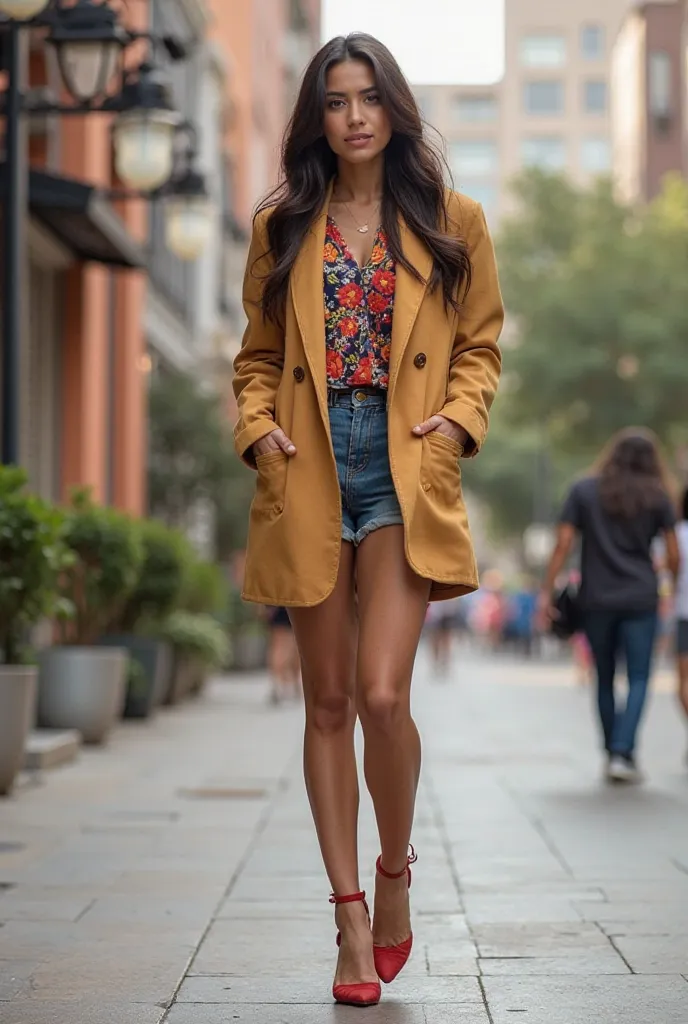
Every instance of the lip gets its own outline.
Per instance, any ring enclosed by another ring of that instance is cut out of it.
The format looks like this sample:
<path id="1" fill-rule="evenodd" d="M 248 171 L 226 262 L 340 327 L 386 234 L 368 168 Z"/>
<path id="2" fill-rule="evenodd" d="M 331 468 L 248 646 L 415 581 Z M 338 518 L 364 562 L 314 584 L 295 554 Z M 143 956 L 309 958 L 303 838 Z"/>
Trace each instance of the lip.
<path id="1" fill-rule="evenodd" d="M 363 133 L 355 133 L 345 138 L 345 142 L 350 145 L 357 147 L 361 147 L 366 145 L 372 141 L 373 137 L 371 134 Z"/>

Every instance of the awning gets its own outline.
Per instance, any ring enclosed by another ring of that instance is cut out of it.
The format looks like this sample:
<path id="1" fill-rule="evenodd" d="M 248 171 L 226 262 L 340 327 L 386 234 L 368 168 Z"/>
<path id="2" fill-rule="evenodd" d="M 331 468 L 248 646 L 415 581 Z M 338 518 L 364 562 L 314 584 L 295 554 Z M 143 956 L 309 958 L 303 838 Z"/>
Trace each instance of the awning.
<path id="1" fill-rule="evenodd" d="M 136 242 L 110 202 L 92 185 L 52 173 L 31 169 L 29 173 L 29 206 L 31 213 L 80 259 L 125 268 L 142 268 L 146 262 L 143 248 Z M 3 163 L 0 167 L 0 197 L 4 198 L 6 187 L 6 169 Z"/>

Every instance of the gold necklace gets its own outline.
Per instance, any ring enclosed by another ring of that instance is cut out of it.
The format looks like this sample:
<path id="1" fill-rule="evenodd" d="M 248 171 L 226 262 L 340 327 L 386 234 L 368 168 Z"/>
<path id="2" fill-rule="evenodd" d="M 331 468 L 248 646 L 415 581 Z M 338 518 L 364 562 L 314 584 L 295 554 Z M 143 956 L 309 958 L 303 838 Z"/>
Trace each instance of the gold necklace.
<path id="1" fill-rule="evenodd" d="M 340 200 L 347 210 L 352 219 L 357 226 L 357 231 L 362 234 L 365 234 L 369 232 L 370 228 L 369 222 L 361 224 L 354 215 L 347 202 L 343 200 Z M 379 208 L 379 203 L 376 203 L 374 209 L 375 212 Z"/>

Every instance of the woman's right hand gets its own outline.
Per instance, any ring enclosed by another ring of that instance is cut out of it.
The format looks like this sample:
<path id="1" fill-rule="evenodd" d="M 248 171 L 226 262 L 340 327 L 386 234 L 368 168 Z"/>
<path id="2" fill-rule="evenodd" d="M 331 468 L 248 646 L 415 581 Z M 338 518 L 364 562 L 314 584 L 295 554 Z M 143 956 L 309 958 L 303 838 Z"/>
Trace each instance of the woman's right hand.
<path id="1" fill-rule="evenodd" d="M 296 448 L 293 443 L 280 428 L 277 428 L 253 444 L 253 456 L 264 455 L 274 451 L 281 450 L 285 452 L 288 456 L 292 456 L 296 454 Z"/>

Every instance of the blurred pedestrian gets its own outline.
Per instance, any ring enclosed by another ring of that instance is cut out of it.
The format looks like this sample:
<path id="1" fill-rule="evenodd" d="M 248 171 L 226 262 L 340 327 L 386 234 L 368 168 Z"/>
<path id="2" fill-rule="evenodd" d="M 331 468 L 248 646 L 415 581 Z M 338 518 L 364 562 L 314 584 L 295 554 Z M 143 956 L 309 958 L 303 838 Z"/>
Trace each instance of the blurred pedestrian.
<path id="1" fill-rule="evenodd" d="M 457 626 L 457 614 L 456 603 L 460 598 L 448 601 L 436 602 L 429 603 L 426 619 L 426 627 L 428 635 L 432 659 L 432 663 L 436 678 L 447 678 L 451 662 L 454 633 Z"/>
<path id="2" fill-rule="evenodd" d="M 680 565 L 670 481 L 655 436 L 649 431 L 634 427 L 615 435 L 590 474 L 574 484 L 565 502 L 558 530 L 557 541 L 539 603 L 542 618 L 557 616 L 552 602 L 554 583 L 565 564 L 578 534 L 582 539 L 581 586 L 577 602 L 596 668 L 599 712 L 606 753 L 608 779 L 615 781 L 638 782 L 641 777 L 636 761 L 636 735 L 645 705 L 658 621 L 658 581 L 652 558 L 652 546 L 655 536 L 664 536 L 668 566 L 675 580 Z M 624 708 L 618 708 L 614 687 L 618 652 L 624 652 L 628 679 L 628 693 Z"/>
<path id="3" fill-rule="evenodd" d="M 300 664 L 297 646 L 287 609 L 283 607 L 270 608 L 268 614 L 269 640 L 268 663 L 272 686 L 270 699 L 273 704 L 278 704 L 285 700 L 298 698 L 300 691 Z"/>
<path id="4" fill-rule="evenodd" d="M 380 980 L 391 982 L 405 965 L 411 950 L 409 845 L 420 766 L 420 739 L 410 711 L 411 675 L 428 602 L 475 590 L 477 577 L 462 495 L 459 458 L 478 453 L 501 369 L 497 342 L 504 317 L 492 245 L 480 204 L 445 189 L 445 169 L 437 152 L 427 142 L 415 98 L 391 52 L 371 36 L 358 34 L 328 42 L 306 69 L 283 149 L 283 182 L 256 215 L 245 280 L 244 301 L 249 323 L 235 366 L 234 387 L 240 414 L 235 436 L 238 453 L 258 470 L 257 494 L 252 504 L 244 594 L 247 599 L 288 606 L 301 657 L 306 711 L 305 760 L 306 784 L 340 931 L 340 951 L 333 992 L 335 1001 L 369 1006 L 380 1000 Z M 359 792 L 354 740 L 357 713 L 364 729 L 366 781 L 373 800 L 382 850 L 377 866 L 373 931 L 359 880 L 357 841 Z"/>
<path id="5" fill-rule="evenodd" d="M 677 528 L 677 533 L 680 552 L 680 568 L 675 597 L 674 612 L 676 624 L 677 655 L 679 683 L 679 698 L 688 722 L 688 487 L 683 492 L 681 503 L 681 518 Z"/>

